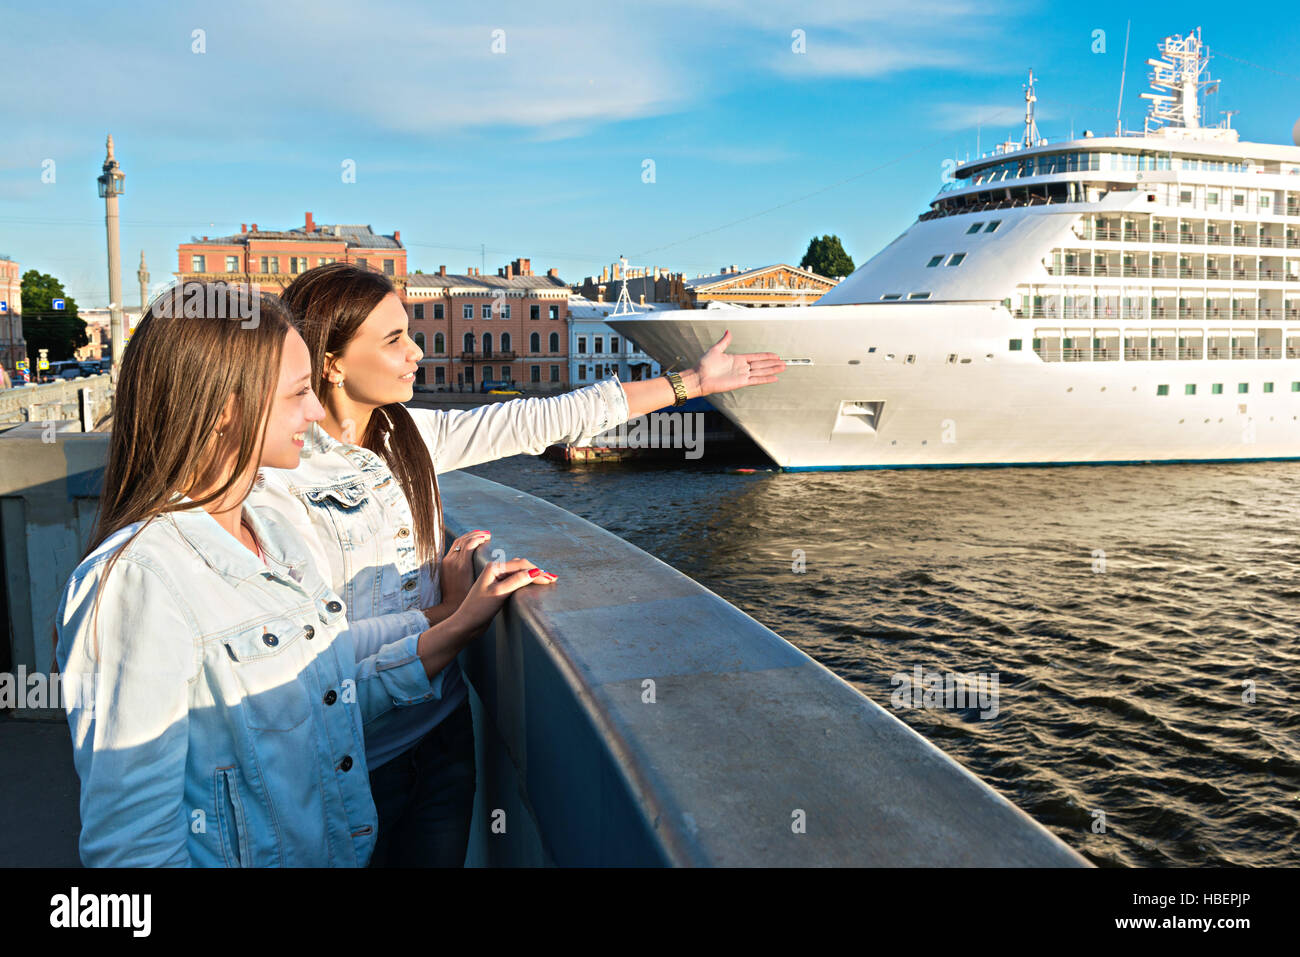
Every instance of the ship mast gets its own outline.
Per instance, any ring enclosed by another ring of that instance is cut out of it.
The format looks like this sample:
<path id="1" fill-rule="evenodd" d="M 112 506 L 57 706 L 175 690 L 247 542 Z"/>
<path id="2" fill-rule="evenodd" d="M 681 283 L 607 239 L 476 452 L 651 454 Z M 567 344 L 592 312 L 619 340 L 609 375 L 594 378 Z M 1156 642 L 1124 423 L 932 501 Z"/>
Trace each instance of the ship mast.
<path id="1" fill-rule="evenodd" d="M 1023 146 L 1031 147 L 1037 144 L 1039 137 L 1034 117 L 1034 105 L 1036 101 L 1036 96 L 1034 92 L 1034 76 L 1031 68 L 1029 74 L 1029 81 L 1025 88 L 1025 102 L 1026 106 L 1025 127 Z"/>
<path id="2" fill-rule="evenodd" d="M 1148 59 L 1147 64 L 1152 67 L 1149 84 L 1158 92 L 1140 94 L 1151 102 L 1145 128 L 1148 133 L 1162 125 L 1187 129 L 1200 128 L 1199 94 L 1202 88 L 1218 81 L 1207 78 L 1209 56 L 1203 50 L 1199 27 L 1185 38 L 1178 34 L 1167 38 L 1160 44 L 1162 59 Z"/>

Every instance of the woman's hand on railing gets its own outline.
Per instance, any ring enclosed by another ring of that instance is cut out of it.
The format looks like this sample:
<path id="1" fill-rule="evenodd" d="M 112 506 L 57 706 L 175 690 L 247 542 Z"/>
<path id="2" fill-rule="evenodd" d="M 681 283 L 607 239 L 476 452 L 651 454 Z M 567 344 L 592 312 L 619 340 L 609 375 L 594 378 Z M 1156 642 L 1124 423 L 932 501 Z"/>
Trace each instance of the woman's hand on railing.
<path id="1" fill-rule="evenodd" d="M 486 530 L 474 530 L 455 539 L 442 561 L 440 580 L 441 601 L 454 611 L 461 604 L 473 585 L 475 577 L 474 568 L 474 553 L 478 547 L 490 541 L 491 532 Z"/>
<path id="2" fill-rule="evenodd" d="M 452 661 L 462 648 L 481 635 L 512 593 L 530 584 L 551 584 L 559 577 L 541 570 L 527 559 L 516 558 L 506 562 L 490 562 L 472 585 L 464 598 L 453 613 L 421 634 L 416 649 L 431 679 Z"/>

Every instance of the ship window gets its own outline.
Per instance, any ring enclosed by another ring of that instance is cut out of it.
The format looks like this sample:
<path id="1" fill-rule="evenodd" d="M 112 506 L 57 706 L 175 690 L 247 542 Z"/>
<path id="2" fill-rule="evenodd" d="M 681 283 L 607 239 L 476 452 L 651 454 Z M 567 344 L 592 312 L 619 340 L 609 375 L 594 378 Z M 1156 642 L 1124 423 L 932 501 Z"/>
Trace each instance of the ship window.
<path id="1" fill-rule="evenodd" d="M 1214 191 L 1209 191 L 1206 196 L 1207 200 L 1207 204 L 1214 205 L 1219 203 L 1218 193 Z"/>
<path id="2" fill-rule="evenodd" d="M 1263 393 L 1273 393 L 1274 389 L 1274 384 L 1271 382 L 1265 382 L 1263 385 Z"/>
<path id="3" fill-rule="evenodd" d="M 908 354 L 905 360 L 906 364 L 914 364 L 915 360 L 915 354 Z"/>
<path id="4" fill-rule="evenodd" d="M 1157 396 L 1167 396 L 1169 393 L 1169 386 L 1166 384 L 1161 384 L 1157 386 Z"/>
<path id="5" fill-rule="evenodd" d="M 927 267 L 934 267 L 940 264 L 944 260 L 945 256 L 941 254 L 932 257 L 927 264 Z"/>
<path id="6" fill-rule="evenodd" d="M 948 354 L 947 359 L 948 364 L 954 364 L 957 362 L 958 354 Z"/>
<path id="7" fill-rule="evenodd" d="M 868 353 L 875 353 L 876 351 L 876 346 L 872 346 L 868 348 Z"/>
<path id="8" fill-rule="evenodd" d="M 1248 383 L 1239 383 L 1238 386 L 1237 391 L 1240 395 L 1248 392 Z"/>
<path id="9" fill-rule="evenodd" d="M 966 254 L 963 251 L 958 253 L 955 253 L 950 256 L 947 263 L 948 266 L 959 266 L 964 259 Z"/>
<path id="10" fill-rule="evenodd" d="M 1179 193 L 1180 199 L 1180 203 L 1185 204 L 1192 204 L 1192 192 L 1189 190 L 1184 190 Z"/>
<path id="11" fill-rule="evenodd" d="M 1223 385 L 1220 383 L 1213 383 L 1212 386 L 1212 393 L 1217 395 L 1223 393 Z"/>
<path id="12" fill-rule="evenodd" d="M 1196 395 L 1196 384 L 1185 384 L 1185 395 Z"/>
<path id="13" fill-rule="evenodd" d="M 1234 207 L 1244 207 L 1245 203 L 1245 197 L 1241 194 L 1234 194 L 1233 199 L 1233 203 Z"/>
<path id="14" fill-rule="evenodd" d="M 1291 384 L 1291 392 L 1300 392 L 1300 381 L 1293 381 Z"/>
<path id="15" fill-rule="evenodd" d="M 985 229 L 985 233 L 990 233 L 996 231 L 1001 224 L 1001 220 L 996 220 L 989 223 Z"/>
<path id="16" fill-rule="evenodd" d="M 967 229 L 967 234 L 971 234 L 978 233 L 984 224 L 981 222 L 977 222 Z"/>
<path id="17" fill-rule="evenodd" d="M 909 294 L 908 299 L 911 300 L 917 300 L 928 299 L 930 296 L 930 292 L 916 292 Z"/>
<path id="18" fill-rule="evenodd" d="M 902 298 L 902 294 L 898 293 L 889 293 L 881 296 L 881 300 L 898 300 Z"/>
<path id="19" fill-rule="evenodd" d="M 1011 339 L 1009 342 L 1009 351 L 1022 351 L 1022 339 Z"/>

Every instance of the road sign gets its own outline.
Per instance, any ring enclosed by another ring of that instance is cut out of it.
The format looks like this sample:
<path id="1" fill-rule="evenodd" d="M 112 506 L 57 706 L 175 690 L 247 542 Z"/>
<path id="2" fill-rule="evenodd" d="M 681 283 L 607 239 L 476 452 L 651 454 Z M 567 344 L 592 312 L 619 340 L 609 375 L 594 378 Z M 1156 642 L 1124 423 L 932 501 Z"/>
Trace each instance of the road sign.
<path id="1" fill-rule="evenodd" d="M 65 300 L 60 298 L 52 299 L 52 308 L 55 310 L 65 310 Z"/>
<path id="2" fill-rule="evenodd" d="M 43 371 L 49 369 L 49 360 L 45 358 L 39 358 L 38 361 L 38 369 Z"/>
<path id="3" fill-rule="evenodd" d="M 7 301 L 0 300 L 0 314 L 7 313 L 8 311 L 8 306 Z"/>
<path id="4" fill-rule="evenodd" d="M 25 372 L 29 371 L 30 366 L 29 364 L 29 360 L 25 359 L 18 359 L 15 364 L 17 369 Z"/>

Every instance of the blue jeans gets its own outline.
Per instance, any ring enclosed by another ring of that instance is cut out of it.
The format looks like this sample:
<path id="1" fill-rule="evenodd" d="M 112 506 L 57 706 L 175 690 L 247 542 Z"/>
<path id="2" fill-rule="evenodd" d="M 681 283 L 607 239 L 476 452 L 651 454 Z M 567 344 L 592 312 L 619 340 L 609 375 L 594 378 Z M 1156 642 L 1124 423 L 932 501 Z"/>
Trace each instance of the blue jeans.
<path id="1" fill-rule="evenodd" d="M 378 813 L 378 836 L 369 867 L 460 867 L 464 865 L 472 816 L 476 774 L 472 714 L 468 698 L 412 747 L 370 773 L 371 790 Z"/>

